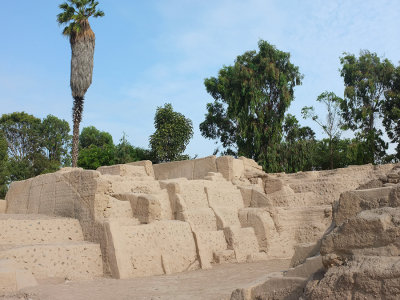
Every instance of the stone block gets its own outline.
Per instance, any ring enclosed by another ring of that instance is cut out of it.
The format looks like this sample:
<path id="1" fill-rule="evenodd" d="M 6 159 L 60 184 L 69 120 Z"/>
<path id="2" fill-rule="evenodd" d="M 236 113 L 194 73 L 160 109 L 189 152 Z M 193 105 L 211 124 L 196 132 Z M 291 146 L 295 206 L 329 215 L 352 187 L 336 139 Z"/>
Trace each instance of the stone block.
<path id="1" fill-rule="evenodd" d="M 98 171 L 103 175 L 113 175 L 117 176 L 134 177 L 134 178 L 139 177 L 144 177 L 148 176 L 148 175 L 145 169 L 145 166 L 140 166 L 128 164 L 121 164 L 117 165 L 99 167 L 97 170 Z"/>
<path id="2" fill-rule="evenodd" d="M 30 271 L 26 270 L 18 269 L 14 261 L 12 260 L 6 260 L 2 259 L 4 260 L 0 260 L 0 297 L 9 294 L 13 294 L 22 289 L 28 287 L 36 286 L 37 282 Z"/>
<path id="3" fill-rule="evenodd" d="M 189 224 L 183 221 L 159 221 L 144 225 L 133 226 L 120 224 L 116 221 L 108 221 L 108 236 L 113 238 L 113 251 L 115 255 L 113 271 L 113 276 L 119 278 L 127 278 L 174 273 L 196 269 L 200 267 L 197 255 L 194 238 Z"/>
<path id="4" fill-rule="evenodd" d="M 282 190 L 283 186 L 283 181 L 277 178 L 272 178 L 268 177 L 264 179 L 264 190 L 266 194 L 269 194 Z"/>
<path id="5" fill-rule="evenodd" d="M 252 227 L 256 236 L 260 250 L 267 252 L 268 250 L 272 235 L 276 232 L 275 225 L 273 220 L 270 215 L 270 214 L 267 210 L 260 208 L 246 208 L 239 210 L 239 216 L 240 222 L 242 227 Z"/>
<path id="6" fill-rule="evenodd" d="M 183 210 L 182 212 L 178 213 L 176 219 L 186 222 L 190 224 L 193 231 L 213 231 L 217 230 L 217 219 L 213 210 L 207 206 L 203 208 L 198 208 L 190 210 Z"/>
<path id="7" fill-rule="evenodd" d="M 211 263 L 215 262 L 220 264 L 220 261 L 216 261 L 215 258 L 214 253 L 218 253 L 227 250 L 227 245 L 223 231 L 195 231 L 194 234 L 198 251 L 198 253 L 202 269 L 207 269 L 211 268 Z M 232 249 L 231 251 L 234 257 Z"/>
<path id="8" fill-rule="evenodd" d="M 333 219 L 337 225 L 341 225 L 344 221 L 352 217 L 356 216 L 357 213 L 363 210 L 389 206 L 389 196 L 392 191 L 392 187 L 382 187 L 373 189 L 361 190 L 349 191 L 341 194 L 338 202 L 334 210 Z M 399 206 L 400 202 L 396 203 L 391 203 L 391 206 Z"/>
<path id="9" fill-rule="evenodd" d="M 229 181 L 231 181 L 233 178 L 233 162 L 234 158 L 231 156 L 220 156 L 222 157 L 218 157 L 216 160 L 217 171 L 222 174 L 225 179 Z"/>
<path id="10" fill-rule="evenodd" d="M 194 162 L 193 178 L 191 178 L 195 180 L 198 179 L 203 179 L 207 176 L 209 172 L 217 172 L 216 160 L 216 156 L 212 155 L 214 156 L 210 156 L 203 158 L 199 159 L 195 159 Z"/>
<path id="11" fill-rule="evenodd" d="M 299 277 L 308 278 L 313 274 L 319 271 L 323 270 L 322 258 L 319 254 L 318 256 L 307 258 L 305 262 L 304 263 L 297 266 L 286 271 L 284 274 L 285 277 Z"/>
<path id="12" fill-rule="evenodd" d="M 162 219 L 161 214 L 162 208 L 161 210 L 161 205 L 159 199 L 155 196 L 151 194 L 144 194 L 137 197 L 136 209 L 133 213 L 133 216 L 139 219 L 140 222 L 143 223 L 147 224 Z"/>
<path id="13" fill-rule="evenodd" d="M 89 279 L 103 275 L 103 267 L 101 253 L 99 245 L 85 242 L 69 242 L 67 243 L 29 245 L 16 247 L 9 249 L 0 251 L 0 259 L 13 259 L 17 267 L 21 269 L 30 270 L 36 279 L 52 278 L 85 279 Z"/>
<path id="14" fill-rule="evenodd" d="M 315 256 L 320 253 L 319 252 L 321 243 L 318 241 L 319 242 L 305 243 L 295 245 L 294 249 L 294 253 L 290 263 L 290 267 L 295 267 L 305 262 L 307 258 L 314 256 Z"/>
<path id="15" fill-rule="evenodd" d="M 237 159 L 233 159 L 232 164 L 232 174 L 233 178 L 240 178 L 244 176 L 245 169 L 244 162 L 243 160 Z"/>
<path id="16" fill-rule="evenodd" d="M 15 213 L 22 214 L 27 213 L 28 206 L 28 202 L 32 180 L 33 179 L 28 179 L 28 180 L 12 182 L 8 191 L 6 195 L 7 207 L 7 213 Z"/>
<path id="17" fill-rule="evenodd" d="M 185 178 L 191 180 L 193 179 L 194 165 L 194 160 L 186 160 L 182 161 L 179 161 L 166 163 L 162 163 L 153 165 L 154 175 L 155 175 L 155 179 L 160 180 L 164 180 L 178 178 Z"/>
<path id="18" fill-rule="evenodd" d="M 5 200 L 0 200 L 0 213 L 6 213 L 7 205 L 7 201 Z"/>
<path id="19" fill-rule="evenodd" d="M 152 162 L 149 160 L 143 160 L 145 161 L 140 161 L 127 163 L 127 165 L 138 166 L 142 166 L 144 167 L 146 172 L 148 176 L 154 177 L 154 173 L 153 166 Z"/>
<path id="20" fill-rule="evenodd" d="M 279 299 L 294 300 L 301 299 L 302 293 L 303 295 L 303 290 L 307 282 L 307 278 L 291 277 L 279 277 L 275 276 L 275 277 L 268 278 L 265 282 L 261 283 L 257 283 L 250 287 L 239 289 L 232 292 L 230 300 L 242 300 L 265 299 Z"/>
<path id="21" fill-rule="evenodd" d="M 258 189 L 253 189 L 252 197 L 251 199 L 250 206 L 253 207 L 269 207 L 273 206 L 273 202 L 272 201 L 268 196 L 268 195 Z"/>
<path id="22" fill-rule="evenodd" d="M 252 195 L 253 191 L 253 187 L 245 186 L 238 186 L 239 189 L 241 193 L 244 205 L 244 207 L 250 207 L 251 205 Z"/>
<path id="23" fill-rule="evenodd" d="M 228 244 L 228 248 L 235 251 L 235 255 L 237 262 L 246 262 L 250 256 L 254 253 L 259 253 L 259 248 L 257 239 L 254 233 L 254 229 L 250 227 L 248 228 L 242 228 L 237 226 L 228 227 L 224 228 L 225 237 Z"/>
<path id="24" fill-rule="evenodd" d="M 341 265 L 355 255 L 384 256 L 396 256 L 400 255 L 400 248 L 398 245 L 398 236 L 400 236 L 400 228 L 397 221 L 400 220 L 400 208 L 385 207 L 376 209 L 361 211 L 356 216 L 349 219 L 341 225 L 337 227 L 322 240 L 320 252 L 323 257 L 323 262 L 326 267 L 337 265 Z"/>
<path id="25" fill-rule="evenodd" d="M 72 241 L 83 241 L 82 231 L 78 220 L 74 219 L 68 219 L 54 218 L 46 216 L 30 215 L 25 215 L 19 214 L 15 215 L 9 214 L 0 215 L 0 226 L 1 230 L 0 241 L 0 245 L 22 245 L 41 244 L 58 243 Z"/>
<path id="26" fill-rule="evenodd" d="M 13 293 L 17 292 L 17 286 L 15 269 L 14 269 L 7 267 L 0 267 L 0 296 L 2 296 Z"/>
<path id="27" fill-rule="evenodd" d="M 103 211 L 103 216 L 106 218 L 132 218 L 133 214 L 131 204 L 129 201 L 122 201 L 116 198 L 109 196 L 105 195 L 104 197 L 106 197 L 107 206 Z"/>

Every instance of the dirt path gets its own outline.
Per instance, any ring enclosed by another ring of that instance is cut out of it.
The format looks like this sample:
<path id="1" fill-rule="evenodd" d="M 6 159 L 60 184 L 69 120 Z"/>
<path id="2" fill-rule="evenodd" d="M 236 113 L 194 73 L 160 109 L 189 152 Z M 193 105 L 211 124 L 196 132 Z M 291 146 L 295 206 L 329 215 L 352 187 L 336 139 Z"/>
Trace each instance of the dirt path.
<path id="1" fill-rule="evenodd" d="M 196 300 L 204 299 L 211 300 L 229 299 L 232 291 L 237 288 L 244 287 L 254 282 L 263 281 L 269 273 L 286 270 L 289 264 L 289 260 L 271 260 L 269 261 L 241 264 L 218 265 L 209 270 L 200 270 L 164 276 L 156 276 L 132 279 L 120 280 L 105 278 L 101 278 L 89 281 L 82 281 L 61 283 L 57 284 L 51 283 L 42 284 L 36 287 L 25 290 L 25 299 L 56 300 L 86 300 L 90 299 L 101 300 L 106 300 L 110 299 L 115 300 L 135 299 L 140 300 L 173 300 L 181 300 L 185 299 Z M 22 299 L 14 297 L 9 299 Z"/>

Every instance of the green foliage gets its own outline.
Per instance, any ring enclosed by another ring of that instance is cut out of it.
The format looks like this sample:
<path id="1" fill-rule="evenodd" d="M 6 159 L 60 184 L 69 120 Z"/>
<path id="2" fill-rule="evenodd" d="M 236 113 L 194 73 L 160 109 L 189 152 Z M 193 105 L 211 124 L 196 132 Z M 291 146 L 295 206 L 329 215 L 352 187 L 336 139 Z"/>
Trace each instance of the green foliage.
<path id="1" fill-rule="evenodd" d="M 200 124 L 200 129 L 203 136 L 212 139 L 219 139 L 223 146 L 229 152 L 255 159 L 268 171 L 277 171 L 281 168 L 278 159 L 278 149 L 282 136 L 282 125 L 285 114 L 294 96 L 294 87 L 300 84 L 303 77 L 299 72 L 298 68 L 290 62 L 290 54 L 280 51 L 265 41 L 260 40 L 258 44 L 259 51 L 249 51 L 237 57 L 233 66 L 225 66 L 220 70 L 217 78 L 213 77 L 205 79 L 205 85 L 208 93 L 214 98 L 214 102 L 207 104 L 207 112 L 205 121 Z"/>
<path id="2" fill-rule="evenodd" d="M 182 114 L 174 111 L 171 104 L 165 104 L 164 107 L 159 107 L 157 108 L 154 120 L 155 132 L 150 136 L 149 143 L 152 152 L 154 156 L 154 160 L 157 162 L 163 162 L 181 160 L 185 158 L 182 154 L 185 150 L 189 142 L 193 135 L 193 129 L 191 120 L 187 118 Z"/>
<path id="3" fill-rule="evenodd" d="M 93 126 L 89 126 L 82 129 L 82 131 L 79 137 L 80 146 L 80 150 L 78 160 L 78 166 L 87 169 L 96 169 L 101 166 L 113 165 L 115 160 L 115 148 L 112 137 L 108 132 L 100 131 Z"/>
<path id="4" fill-rule="evenodd" d="M 63 11 L 57 15 L 57 22 L 61 25 L 67 25 L 63 30 L 63 34 L 69 36 L 73 34 L 77 34 L 81 33 L 84 29 L 82 26 L 84 21 L 88 20 L 88 18 L 92 16 L 96 18 L 98 17 L 102 17 L 105 15 L 103 11 L 97 9 L 98 1 L 90 0 L 68 0 L 68 2 L 65 2 L 59 5 L 59 8 Z"/>
<path id="5" fill-rule="evenodd" d="M 303 119 L 310 118 L 319 125 L 328 136 L 328 151 L 330 159 L 330 168 L 333 169 L 335 164 L 334 163 L 334 154 L 335 150 L 334 146 L 337 145 L 334 141 L 339 139 L 341 134 L 341 130 L 342 120 L 340 113 L 340 104 L 344 101 L 332 92 L 328 92 L 326 91 L 318 96 L 317 102 L 324 104 L 327 110 L 327 115 L 325 121 L 321 120 L 319 116 L 315 112 L 314 107 L 303 107 L 302 110 Z"/>
<path id="6" fill-rule="evenodd" d="M 81 133 L 79 137 L 79 144 L 80 148 L 87 148 L 92 145 L 99 146 L 97 147 L 101 147 L 104 145 L 114 145 L 113 143 L 113 139 L 110 133 L 102 131 L 100 131 L 96 128 L 94 126 L 90 126 L 82 129 Z"/>
<path id="7" fill-rule="evenodd" d="M 7 181 L 23 180 L 43 173 L 56 171 L 58 169 L 68 161 L 70 136 L 68 134 L 69 130 L 69 126 L 67 122 L 50 115 L 46 117 L 43 121 L 31 115 L 21 112 L 16 112 L 9 114 L 4 114 L 0 119 L 0 128 L 8 145 L 7 176 Z"/>
<path id="8" fill-rule="evenodd" d="M 41 120 L 24 112 L 16 112 L 9 114 L 3 114 L 0 120 L 0 131 L 1 129 L 8 143 L 10 156 L 17 160 L 32 159 L 32 154 L 35 153 L 40 152 L 40 148 L 41 140 L 39 131 L 41 124 Z"/>
<path id="9" fill-rule="evenodd" d="M 279 144 L 277 153 L 278 157 L 279 167 L 277 167 L 277 171 L 281 171 L 289 173 L 295 172 L 312 170 L 314 167 L 314 159 L 316 144 L 314 131 L 309 127 L 301 127 L 295 116 L 288 114 L 285 118 L 283 128 L 284 140 Z"/>
<path id="10" fill-rule="evenodd" d="M 383 117 L 383 124 L 389 137 L 393 143 L 398 143 L 396 148 L 397 152 L 394 156 L 387 159 L 390 161 L 400 161 L 400 66 L 398 66 L 393 74 L 393 76 L 388 89 L 385 95 L 385 100 L 382 107 Z"/>
<path id="11" fill-rule="evenodd" d="M 360 56 L 358 58 L 351 54 L 346 53 L 340 59 L 342 67 L 341 72 L 345 86 L 344 99 L 341 104 L 342 114 L 347 128 L 359 131 L 358 138 L 365 142 L 367 151 L 364 156 L 363 163 L 379 163 L 384 155 L 388 146 L 382 139 L 383 132 L 376 127 L 375 120 L 381 116 L 381 111 L 384 100 L 384 95 L 387 91 L 393 76 L 394 68 L 393 64 L 387 59 L 381 59 L 376 54 L 365 50 L 360 52 Z"/>
<path id="12" fill-rule="evenodd" d="M 41 168 L 36 159 L 42 155 L 40 131 L 41 120 L 24 112 L 15 112 L 10 114 L 3 114 L 0 120 L 0 126 L 8 145 L 8 152 L 9 160 L 7 166 L 10 181 L 27 179 L 38 174 L 34 171 Z"/>
<path id="13" fill-rule="evenodd" d="M 4 199 L 8 188 L 8 184 L 10 179 L 9 177 L 8 166 L 8 148 L 7 141 L 4 136 L 2 131 L 1 133 L 0 131 L 0 199 Z"/>
<path id="14" fill-rule="evenodd" d="M 143 160 L 153 160 L 150 151 L 139 147 L 132 146 L 128 141 L 124 133 L 118 145 L 114 145 L 112 137 L 110 133 L 99 130 L 93 126 L 83 128 L 79 138 L 80 142 L 80 150 L 78 160 L 78 166 L 87 169 L 96 169 L 101 166 L 106 166 L 116 164 L 123 164 L 125 163 Z"/>
<path id="15" fill-rule="evenodd" d="M 106 144 L 100 147 L 95 145 L 90 145 L 89 147 L 81 149 L 79 153 L 78 162 L 78 166 L 87 169 L 96 169 L 101 166 L 106 166 L 114 164 L 115 150 L 115 146 L 113 145 Z"/>
<path id="16" fill-rule="evenodd" d="M 364 153 L 365 149 L 364 148 L 365 144 L 360 141 L 356 139 L 344 139 L 334 138 L 333 140 L 325 139 L 316 142 L 315 156 L 315 170 L 322 170 L 331 169 L 342 168 L 346 167 L 350 165 L 358 165 L 363 164 L 362 159 L 363 161 Z M 332 161 L 330 155 L 326 155 L 332 150 L 333 148 L 332 157 Z"/>
<path id="17" fill-rule="evenodd" d="M 125 133 L 124 133 L 122 139 L 121 137 L 120 143 L 116 146 L 115 153 L 115 163 L 117 164 L 121 164 L 138 161 L 145 160 L 152 160 L 152 158 L 149 150 L 133 146 L 127 141 Z"/>
<path id="18" fill-rule="evenodd" d="M 71 142 L 70 127 L 67 121 L 59 119 L 52 115 L 48 115 L 42 122 L 40 129 L 40 135 L 42 139 L 42 145 L 44 148 L 46 154 L 46 158 L 58 169 L 60 163 L 65 166 L 70 165 L 71 158 L 70 155 L 69 150 L 71 146 Z"/>

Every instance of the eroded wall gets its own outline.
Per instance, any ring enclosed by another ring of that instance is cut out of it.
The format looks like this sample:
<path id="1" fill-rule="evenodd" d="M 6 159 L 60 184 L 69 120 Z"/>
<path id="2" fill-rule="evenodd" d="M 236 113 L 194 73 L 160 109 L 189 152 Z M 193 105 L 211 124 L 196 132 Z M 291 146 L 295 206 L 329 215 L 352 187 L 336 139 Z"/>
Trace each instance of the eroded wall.
<path id="1" fill-rule="evenodd" d="M 209 268 L 216 263 L 243 262 L 261 259 L 293 257 L 300 245 L 318 242 L 331 223 L 331 203 L 339 198 L 339 192 L 353 189 L 385 174 L 390 166 L 375 167 L 371 166 L 353 167 L 330 171 L 289 174 L 266 174 L 254 161 L 245 158 L 221 157 L 210 156 L 202 159 L 153 165 L 148 161 L 99 168 L 95 171 L 67 168 L 55 173 L 43 175 L 27 180 L 13 183 L 7 195 L 7 213 L 28 214 L 41 214 L 74 218 L 80 221 L 85 240 L 100 244 L 103 258 L 104 274 L 119 278 L 165 274 L 200 268 Z"/>

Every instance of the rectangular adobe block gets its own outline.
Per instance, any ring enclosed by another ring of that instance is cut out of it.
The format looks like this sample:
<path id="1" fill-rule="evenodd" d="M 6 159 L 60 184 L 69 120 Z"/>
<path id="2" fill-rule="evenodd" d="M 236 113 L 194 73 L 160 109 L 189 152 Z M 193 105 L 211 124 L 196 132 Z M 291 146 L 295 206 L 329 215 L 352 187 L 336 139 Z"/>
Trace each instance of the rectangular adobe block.
<path id="1" fill-rule="evenodd" d="M 5 200 L 0 200 L 0 213 L 5 213 L 6 211 L 7 205 L 7 201 Z"/>

